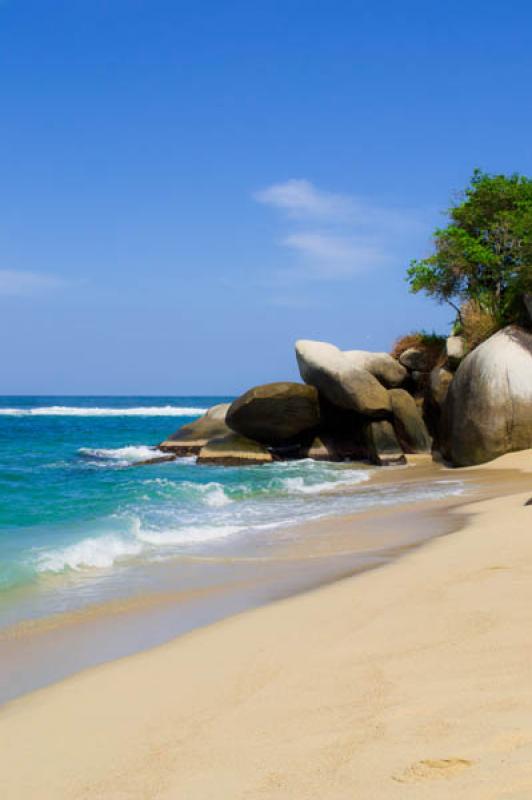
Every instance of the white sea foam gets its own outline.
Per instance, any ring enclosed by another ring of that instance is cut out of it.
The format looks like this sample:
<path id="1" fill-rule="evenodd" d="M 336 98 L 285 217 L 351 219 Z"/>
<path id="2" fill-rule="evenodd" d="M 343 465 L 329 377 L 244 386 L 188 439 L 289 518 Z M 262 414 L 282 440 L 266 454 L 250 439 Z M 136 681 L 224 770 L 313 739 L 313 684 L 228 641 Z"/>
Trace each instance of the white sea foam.
<path id="1" fill-rule="evenodd" d="M 244 529 L 242 525 L 190 525 L 166 529 L 156 529 L 144 528 L 138 519 L 133 519 L 130 535 L 109 534 L 96 537 L 89 537 L 67 546 L 50 550 L 39 555 L 35 565 L 38 572 L 60 573 L 66 570 L 81 571 L 87 569 L 109 569 L 118 562 L 141 556 L 152 557 L 166 548 L 184 547 L 190 545 L 223 539 L 233 535 Z"/>
<path id="2" fill-rule="evenodd" d="M 111 568 L 117 560 L 138 555 L 142 552 L 142 544 L 134 539 L 128 539 L 115 535 L 103 535 L 105 536 L 87 538 L 73 544 L 44 553 L 38 558 L 37 569 L 41 572 L 61 572 L 66 569 L 79 570 L 86 568 Z"/>
<path id="3" fill-rule="evenodd" d="M 117 465 L 124 466 L 165 455 L 155 448 L 143 445 L 136 446 L 127 446 L 119 448 L 81 448 L 78 450 L 79 454 L 85 457 L 97 459 L 96 465 L 100 466 L 106 466 L 110 463 Z"/>
<path id="4" fill-rule="evenodd" d="M 144 505 L 152 495 L 142 497 L 142 504 L 131 508 L 131 512 L 115 514 L 104 520 L 100 531 L 71 544 L 39 552 L 31 558 L 38 572 L 83 571 L 93 569 L 108 569 L 132 559 L 160 560 L 184 553 L 206 550 L 238 534 L 263 537 L 275 529 L 284 529 L 305 520 L 346 513 L 353 513 L 369 508 L 460 494 L 464 491 L 463 482 L 455 480 L 442 480 L 429 484 L 366 486 L 351 492 L 340 491 L 343 487 L 366 483 L 372 471 L 319 465 L 309 466 L 304 475 L 290 474 L 287 468 L 264 484 L 248 492 L 244 483 L 227 486 L 215 481 L 203 484 L 170 480 L 157 477 L 142 482 L 167 489 L 176 489 L 168 495 L 169 502 L 161 502 L 160 496 L 154 507 Z M 105 463 L 121 463 L 121 459 L 132 459 L 128 463 L 154 454 L 154 450 L 140 446 L 134 447 L 85 451 L 93 458 L 99 458 Z"/>
<path id="5" fill-rule="evenodd" d="M 189 482 L 183 482 L 182 487 L 186 490 L 198 494 L 206 505 L 213 507 L 224 507 L 232 502 L 231 498 L 227 496 L 222 485 L 215 482 L 210 482 L 206 484 L 202 484 Z"/>
<path id="6" fill-rule="evenodd" d="M 140 528 L 137 535 L 140 540 L 150 545 L 156 546 L 187 545 L 211 541 L 218 540 L 231 536 L 245 529 L 245 526 L 235 525 L 199 525 L 195 526 L 186 526 L 165 530 L 153 530 Z"/>
<path id="7" fill-rule="evenodd" d="M 54 406 L 47 406 L 31 408 L 0 408 L 0 416 L 15 416 L 19 417 L 30 416 L 69 416 L 92 417 L 153 416 L 185 417 L 203 415 L 207 410 L 206 408 L 192 407 L 182 407 L 167 405 L 165 406 L 145 406 L 126 408 L 98 407 Z"/>
<path id="8" fill-rule="evenodd" d="M 314 494 L 321 494 L 333 491 L 343 486 L 352 486 L 369 480 L 369 473 L 366 471 L 361 471 L 349 470 L 349 474 L 344 477 L 335 477 L 330 480 L 314 483 L 306 483 L 304 478 L 301 476 L 283 478 L 280 483 L 283 490 L 289 493 Z"/>

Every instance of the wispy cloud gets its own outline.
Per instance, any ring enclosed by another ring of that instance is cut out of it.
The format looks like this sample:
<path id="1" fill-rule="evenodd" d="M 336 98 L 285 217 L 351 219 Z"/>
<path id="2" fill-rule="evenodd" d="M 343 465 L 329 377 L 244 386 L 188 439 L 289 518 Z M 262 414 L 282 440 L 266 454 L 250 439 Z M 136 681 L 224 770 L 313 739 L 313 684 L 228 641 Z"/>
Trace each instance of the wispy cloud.
<path id="1" fill-rule="evenodd" d="M 281 210 L 289 216 L 297 219 L 340 220 L 351 215 L 354 211 L 352 199 L 347 196 L 319 190 L 309 181 L 304 179 L 291 179 L 283 183 L 278 183 L 259 191 L 254 194 L 254 198 L 259 202 Z"/>
<path id="2" fill-rule="evenodd" d="M 389 261 L 389 256 L 375 245 L 360 238 L 311 232 L 303 232 L 286 236 L 282 243 L 296 251 L 306 260 L 306 271 L 309 277 L 320 278 L 345 278 L 365 269 L 383 266 Z"/>
<path id="3" fill-rule="evenodd" d="M 49 274 L 15 270 L 4 270 L 0 269 L 0 296 L 23 296 L 32 295 L 63 287 L 66 283 L 64 280 L 56 276 Z"/>
<path id="4" fill-rule="evenodd" d="M 256 200 L 277 210 L 283 224 L 289 228 L 279 240 L 280 245 L 289 249 L 297 256 L 273 278 L 278 282 L 280 277 L 314 280 L 345 280 L 361 273 L 384 268 L 406 257 L 409 242 L 424 235 L 427 229 L 424 215 L 409 209 L 380 206 L 360 196 L 353 196 L 321 190 L 306 179 L 290 179 L 283 183 L 276 183 L 253 194 Z"/>

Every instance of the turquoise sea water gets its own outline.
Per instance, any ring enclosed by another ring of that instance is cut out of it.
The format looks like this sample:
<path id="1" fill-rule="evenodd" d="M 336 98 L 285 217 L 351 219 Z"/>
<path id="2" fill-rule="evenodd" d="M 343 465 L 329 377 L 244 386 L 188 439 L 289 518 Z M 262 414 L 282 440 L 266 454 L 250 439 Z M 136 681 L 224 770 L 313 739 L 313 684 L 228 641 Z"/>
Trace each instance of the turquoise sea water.
<path id="1" fill-rule="evenodd" d="M 374 489 L 368 481 L 372 469 L 360 464 L 325 464 L 306 460 L 243 468 L 223 468 L 197 465 L 193 457 L 162 465 L 131 467 L 134 462 L 153 454 L 150 448 L 212 405 L 231 398 L 214 397 L 4 397 L 0 399 L 0 598 L 25 588 L 50 585 L 52 594 L 60 586 L 60 610 L 76 605 L 82 591 L 87 602 L 97 600 L 102 587 L 115 579 L 127 584 L 127 570 L 143 562 L 158 562 L 182 556 L 249 552 L 260 546 L 263 551 L 298 522 L 313 518 L 365 509 L 372 506 L 456 493 L 462 490 L 458 481 L 443 481 L 407 490 L 392 486 Z M 82 575 L 82 583 L 71 579 Z"/>

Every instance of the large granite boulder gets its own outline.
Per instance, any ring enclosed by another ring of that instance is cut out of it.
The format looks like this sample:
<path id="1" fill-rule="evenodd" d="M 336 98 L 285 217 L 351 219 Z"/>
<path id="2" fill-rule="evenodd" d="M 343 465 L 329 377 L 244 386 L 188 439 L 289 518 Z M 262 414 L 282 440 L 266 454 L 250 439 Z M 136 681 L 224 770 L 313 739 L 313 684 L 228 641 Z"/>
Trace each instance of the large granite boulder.
<path id="1" fill-rule="evenodd" d="M 515 326 L 510 326 L 498 332 L 480 345 L 462 361 L 450 386 L 443 412 L 443 453 L 455 466 L 467 466 L 485 462 L 505 453 L 532 447 L 532 334 Z"/>
<path id="2" fill-rule="evenodd" d="M 166 440 L 159 445 L 159 449 L 165 452 L 169 452 L 179 456 L 196 455 L 205 444 L 211 439 L 231 433 L 225 421 L 230 403 L 214 405 L 200 418 L 183 426 L 179 429 Z"/>
<path id="3" fill-rule="evenodd" d="M 405 457 L 392 425 L 388 420 L 375 420 L 368 423 L 366 429 L 366 440 L 368 451 L 368 455 L 371 462 L 380 466 L 387 466 L 407 463 Z"/>
<path id="4" fill-rule="evenodd" d="M 213 439 L 203 446 L 199 452 L 197 463 L 225 466 L 236 466 L 259 465 L 273 462 L 273 458 L 270 452 L 259 443 L 229 431 L 227 435 Z"/>
<path id="5" fill-rule="evenodd" d="M 397 361 L 394 357 L 387 353 L 383 352 L 374 352 L 358 350 L 344 351 L 344 355 L 348 363 L 354 368 L 366 370 L 376 378 L 381 384 L 387 388 L 392 388 L 401 386 L 405 381 L 408 374 L 406 368 Z"/>
<path id="6" fill-rule="evenodd" d="M 391 414 L 391 405 L 387 390 L 382 385 L 368 370 L 353 366 L 346 355 L 332 344 L 308 340 L 299 340 L 296 344 L 296 356 L 301 376 L 305 383 L 315 387 L 329 402 L 341 408 L 351 410 L 363 415 L 376 418 Z"/>
<path id="7" fill-rule="evenodd" d="M 232 403 L 227 413 L 226 420 L 228 426 L 235 432 L 264 444 L 274 446 L 296 441 L 304 434 L 317 427 L 320 419 L 318 392 L 314 386 L 289 382 L 277 382 L 258 386 L 249 390 Z"/>
<path id="8" fill-rule="evenodd" d="M 389 393 L 391 398 L 393 417 L 393 427 L 404 452 L 411 453 L 426 453 L 431 451 L 431 438 L 417 404 L 414 398 L 406 390 L 398 389 L 391 389 Z"/>

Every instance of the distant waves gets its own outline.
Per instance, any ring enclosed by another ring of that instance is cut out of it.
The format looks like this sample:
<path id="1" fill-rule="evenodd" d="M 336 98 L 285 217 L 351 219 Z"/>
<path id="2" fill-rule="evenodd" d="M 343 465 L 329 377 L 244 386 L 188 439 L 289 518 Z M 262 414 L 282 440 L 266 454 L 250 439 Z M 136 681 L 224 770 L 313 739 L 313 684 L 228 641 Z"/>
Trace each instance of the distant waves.
<path id="1" fill-rule="evenodd" d="M 129 416 L 136 417 L 160 416 L 171 417 L 186 417 L 197 416 L 206 412 L 207 408 L 185 407 L 166 405 L 164 406 L 145 406 L 125 408 L 60 406 L 45 406 L 29 408 L 0 408 L 0 416 L 13 416 L 17 417 L 32 416 L 44 416 L 117 417 L 125 417 Z"/>

